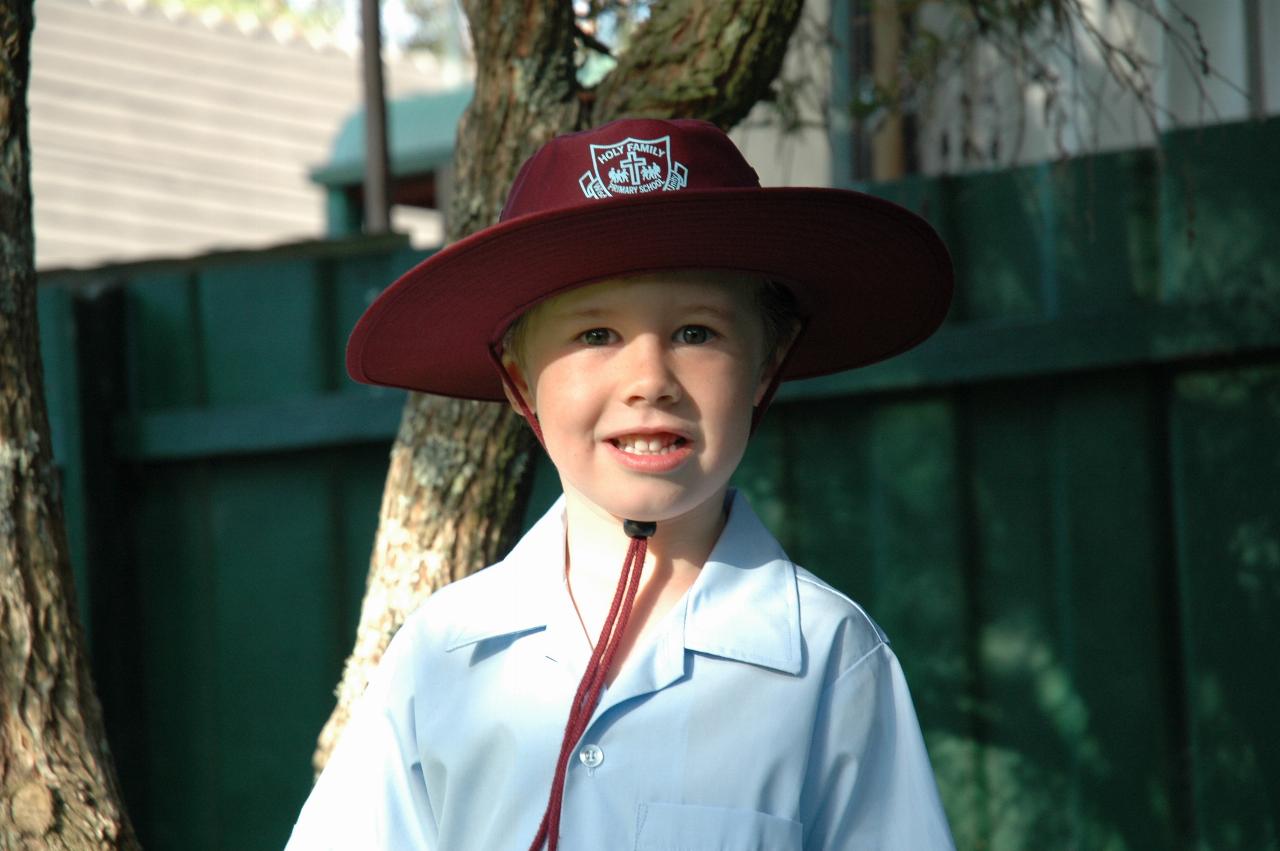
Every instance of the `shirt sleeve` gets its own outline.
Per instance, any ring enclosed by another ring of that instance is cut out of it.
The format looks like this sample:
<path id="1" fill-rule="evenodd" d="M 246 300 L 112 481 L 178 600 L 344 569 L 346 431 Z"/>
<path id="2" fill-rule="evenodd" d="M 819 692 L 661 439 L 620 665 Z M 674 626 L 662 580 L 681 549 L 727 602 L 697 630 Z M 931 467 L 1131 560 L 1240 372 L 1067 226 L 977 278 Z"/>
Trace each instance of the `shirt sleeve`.
<path id="1" fill-rule="evenodd" d="M 297 819 L 285 851 L 348 851 L 352 849 L 420 849 L 432 851 L 438 847 L 435 825 L 414 734 L 413 673 L 404 668 L 408 642 L 397 640 L 392 643 Z"/>
<path id="2" fill-rule="evenodd" d="M 897 658 L 883 642 L 828 685 L 816 724 L 805 782 L 805 851 L 952 851 L 954 847 L 907 685 Z"/>

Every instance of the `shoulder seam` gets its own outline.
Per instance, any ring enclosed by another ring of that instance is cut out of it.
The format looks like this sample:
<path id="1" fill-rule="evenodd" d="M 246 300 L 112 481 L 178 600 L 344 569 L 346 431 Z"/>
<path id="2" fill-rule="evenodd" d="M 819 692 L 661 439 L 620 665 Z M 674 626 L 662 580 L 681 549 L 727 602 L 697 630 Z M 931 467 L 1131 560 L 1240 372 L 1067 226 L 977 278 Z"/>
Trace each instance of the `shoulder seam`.
<path id="1" fill-rule="evenodd" d="M 836 676 L 826 689 L 830 690 L 847 676 L 859 669 L 869 658 L 881 651 L 890 652 L 888 643 L 884 641 L 878 641 L 876 644 Z"/>
<path id="2" fill-rule="evenodd" d="M 879 642 L 886 645 L 890 644 L 888 636 L 871 617 L 862 606 L 847 595 L 814 576 L 810 574 L 795 564 L 797 581 L 805 582 L 815 588 L 828 593 L 842 600 L 854 609 L 861 617 L 878 638 Z"/>

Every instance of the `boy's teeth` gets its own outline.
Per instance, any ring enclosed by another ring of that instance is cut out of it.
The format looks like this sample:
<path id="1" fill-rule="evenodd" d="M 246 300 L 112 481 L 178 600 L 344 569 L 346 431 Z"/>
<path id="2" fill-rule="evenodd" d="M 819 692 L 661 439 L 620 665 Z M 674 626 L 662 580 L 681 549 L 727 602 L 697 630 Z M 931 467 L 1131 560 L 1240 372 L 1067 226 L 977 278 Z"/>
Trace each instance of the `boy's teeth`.
<path id="1" fill-rule="evenodd" d="M 676 438 L 667 443 L 658 438 L 638 437 L 625 437 L 617 439 L 617 445 L 622 451 L 634 454 L 650 455 L 665 454 L 675 448 L 680 441 Z"/>

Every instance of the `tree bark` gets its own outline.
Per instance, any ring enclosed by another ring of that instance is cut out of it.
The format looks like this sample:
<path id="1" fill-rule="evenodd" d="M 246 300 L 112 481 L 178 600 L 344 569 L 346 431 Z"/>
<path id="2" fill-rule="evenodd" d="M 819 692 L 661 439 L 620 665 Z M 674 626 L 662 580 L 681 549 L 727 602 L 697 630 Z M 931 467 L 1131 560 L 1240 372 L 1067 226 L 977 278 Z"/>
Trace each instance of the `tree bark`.
<path id="1" fill-rule="evenodd" d="M 52 456 L 38 344 L 26 108 L 32 4 L 29 0 L 6 0 L 0 4 L 0 849 L 136 849 L 137 843 L 123 807 L 92 682 L 77 614 L 65 531 Z"/>
<path id="2" fill-rule="evenodd" d="M 693 0 L 655 5 L 614 69 L 594 90 L 583 90 L 576 81 L 574 19 L 571 2 L 524 3 L 519 0 L 465 0 L 478 63 L 475 95 L 460 124 L 454 158 L 456 189 L 449 212 L 449 239 L 458 239 L 496 221 L 509 186 L 522 162 L 551 137 L 627 115 L 704 118 L 727 128 L 743 118 L 776 77 L 801 8 L 801 0 Z M 322 733 L 313 763 L 321 771 L 351 709 L 395 631 L 431 591 L 498 559 L 517 535 L 527 499 L 529 473 L 537 446 L 522 420 L 504 406 L 411 394 L 391 454 L 391 463 L 355 649 L 347 662 L 334 711 Z"/>

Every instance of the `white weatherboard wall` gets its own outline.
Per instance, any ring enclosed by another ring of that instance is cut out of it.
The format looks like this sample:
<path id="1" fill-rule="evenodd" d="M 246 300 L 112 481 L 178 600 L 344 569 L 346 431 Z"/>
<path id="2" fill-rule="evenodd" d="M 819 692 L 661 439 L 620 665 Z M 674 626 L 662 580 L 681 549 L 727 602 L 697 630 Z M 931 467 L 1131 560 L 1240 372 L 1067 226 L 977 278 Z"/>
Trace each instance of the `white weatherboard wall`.
<path id="1" fill-rule="evenodd" d="M 96 265 L 104 262 L 191 254 L 218 248 L 248 248 L 325 234 L 325 196 L 307 177 L 308 168 L 326 160 L 337 125 L 360 103 L 358 56 L 297 37 L 279 38 L 263 29 L 245 31 L 232 22 L 169 14 L 155 6 L 104 0 L 41 0 L 36 4 L 29 100 L 37 268 Z M 400 59 L 387 64 L 388 95 L 456 85 L 457 69 L 422 68 Z"/>
<path id="2" fill-rule="evenodd" d="M 759 105 L 729 134 L 756 170 L 763 186 L 831 186 L 833 181 L 833 159 L 829 122 L 831 94 L 832 55 L 829 48 L 830 6 L 828 0 L 808 0 L 789 46 L 781 75 L 782 84 L 797 90 L 796 103 L 801 126 L 787 130 L 781 129 L 776 109 L 766 102 Z"/>
<path id="3" fill-rule="evenodd" d="M 949 69 L 920 114 L 919 156 L 923 172 L 933 174 L 1050 160 L 1064 152 L 1072 154 L 1125 149 L 1153 144 L 1157 130 L 1242 120 L 1249 116 L 1245 10 L 1244 1 L 1190 0 L 1160 4 L 1172 26 L 1169 32 L 1125 3 L 1083 0 L 1084 8 L 1102 32 L 1113 41 L 1130 43 L 1153 63 L 1151 80 L 1161 111 L 1154 122 L 1138 108 L 1135 98 L 1110 81 L 1097 51 L 1083 34 L 1078 35 L 1079 67 L 1074 69 L 1063 55 L 1054 55 L 1053 64 L 1062 77 L 1069 116 L 1060 133 L 1045 118 L 1043 90 L 1018 91 L 1005 60 L 986 50 L 961 67 Z M 1266 113 L 1280 112 L 1280 0 L 1260 0 L 1262 23 L 1260 40 Z M 1214 73 L 1204 78 L 1177 48 L 1179 39 L 1194 45 L 1195 34 L 1182 16 L 1183 12 L 1196 22 Z M 945 33 L 946 19 L 934 9 L 921 17 L 921 24 Z M 967 137 L 974 144 L 967 149 L 961 142 Z"/>

